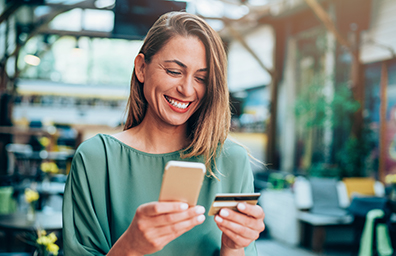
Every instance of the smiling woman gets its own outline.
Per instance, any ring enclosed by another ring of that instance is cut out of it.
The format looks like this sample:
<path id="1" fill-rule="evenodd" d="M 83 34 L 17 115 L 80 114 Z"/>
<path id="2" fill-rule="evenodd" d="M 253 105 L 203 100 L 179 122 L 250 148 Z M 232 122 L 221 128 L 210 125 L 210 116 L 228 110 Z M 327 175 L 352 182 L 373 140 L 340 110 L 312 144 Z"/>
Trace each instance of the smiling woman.
<path id="1" fill-rule="evenodd" d="M 184 141 L 183 152 L 186 157 L 201 155 L 205 156 L 205 164 L 211 175 L 215 176 L 212 166 L 218 146 L 223 144 L 227 137 L 230 125 L 230 113 L 228 93 L 226 78 L 226 65 L 227 61 L 222 41 L 215 31 L 204 21 L 196 16 L 185 13 L 178 13 L 178 15 L 164 15 L 151 27 L 134 65 L 142 63 L 141 57 L 145 57 L 142 66 L 149 65 L 152 61 L 156 62 L 151 70 L 158 68 L 165 71 L 180 82 L 182 78 L 185 86 L 178 87 L 181 93 L 189 94 L 193 87 L 197 89 L 197 85 L 189 86 L 189 82 L 195 83 L 200 81 L 205 88 L 204 94 L 211 96 L 203 99 L 202 109 L 190 118 L 184 127 L 188 135 L 188 140 Z M 131 93 L 128 101 L 129 111 L 125 127 L 126 130 L 140 124 L 144 119 L 148 106 L 145 94 L 146 87 L 139 77 L 140 70 L 135 68 L 131 83 Z M 165 94 L 165 96 L 172 98 L 176 104 L 187 103 L 180 99 Z M 195 102 L 190 108 L 194 111 L 200 106 Z M 190 81 L 193 76 L 196 81 Z"/>
<path id="2" fill-rule="evenodd" d="M 202 19 L 194 15 L 182 12 L 171 12 L 160 17 L 150 30 L 135 61 L 127 110 L 127 119 L 123 132 L 112 135 L 100 134 L 82 143 L 76 152 L 65 189 L 63 211 L 63 230 L 65 255 L 187 255 L 191 256 L 214 255 L 257 255 L 254 242 L 264 228 L 264 212 L 259 206 L 239 202 L 237 211 L 222 208 L 214 218 L 206 213 L 217 193 L 253 193 L 253 177 L 247 152 L 243 147 L 227 139 L 230 125 L 230 111 L 226 78 L 226 56 L 221 40 L 214 30 Z M 184 202 L 158 202 L 164 168 L 168 161 L 184 161 L 205 163 L 208 172 L 203 181 L 197 205 L 189 205 Z M 216 177 L 222 174 L 221 180 Z"/>

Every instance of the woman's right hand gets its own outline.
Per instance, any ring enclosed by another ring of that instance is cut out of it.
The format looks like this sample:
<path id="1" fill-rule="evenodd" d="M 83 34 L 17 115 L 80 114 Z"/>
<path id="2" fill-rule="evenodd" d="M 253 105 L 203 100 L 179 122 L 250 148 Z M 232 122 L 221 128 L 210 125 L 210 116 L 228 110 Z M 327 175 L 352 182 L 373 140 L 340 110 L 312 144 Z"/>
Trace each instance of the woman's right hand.
<path id="1" fill-rule="evenodd" d="M 126 231 L 115 244 L 108 254 L 109 255 L 140 255 L 151 254 L 160 250 L 167 244 L 184 233 L 196 226 L 202 223 L 205 219 L 204 213 L 206 209 L 202 206 L 197 206 L 189 208 L 186 203 L 174 202 L 151 202 L 139 206 L 131 223 Z M 117 254 L 117 251 L 123 253 Z"/>

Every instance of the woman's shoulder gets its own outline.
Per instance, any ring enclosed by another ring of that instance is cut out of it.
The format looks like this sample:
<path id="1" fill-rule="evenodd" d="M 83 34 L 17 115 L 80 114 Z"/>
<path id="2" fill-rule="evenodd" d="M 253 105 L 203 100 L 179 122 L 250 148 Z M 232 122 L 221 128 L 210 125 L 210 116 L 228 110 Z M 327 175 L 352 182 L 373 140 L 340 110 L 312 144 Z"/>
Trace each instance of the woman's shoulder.
<path id="1" fill-rule="evenodd" d="M 231 166 L 237 164 L 244 162 L 249 161 L 249 155 L 247 149 L 241 143 L 240 145 L 237 141 L 228 138 L 224 143 L 218 156 L 216 160 L 216 162 L 223 162 L 224 164 L 231 165 Z"/>
<path id="2" fill-rule="evenodd" d="M 106 154 L 106 147 L 108 147 L 110 143 L 110 136 L 112 135 L 101 134 L 97 134 L 92 137 L 82 142 L 78 147 L 75 154 L 81 154 L 90 156 L 97 155 L 101 155 Z"/>
<path id="3" fill-rule="evenodd" d="M 104 134 L 97 134 L 92 137 L 85 140 L 80 144 L 75 153 L 73 159 L 73 165 L 78 169 L 82 168 L 87 170 L 87 172 L 91 173 L 96 174 L 102 170 L 106 170 L 109 159 L 113 159 L 114 152 L 112 153 L 117 145 L 110 135 Z"/>
<path id="4" fill-rule="evenodd" d="M 103 146 L 104 142 L 103 142 L 105 134 L 97 134 L 92 137 L 85 140 L 78 146 L 77 151 L 77 152 L 82 151 L 91 150 L 98 147 L 99 146 Z"/>
<path id="5" fill-rule="evenodd" d="M 250 191 L 250 185 L 249 181 L 252 174 L 251 170 L 250 159 L 248 152 L 245 146 L 232 139 L 227 139 L 224 144 L 220 155 L 216 160 L 216 166 L 222 175 L 219 179 L 222 181 L 223 191 L 231 192 L 234 191 L 242 192 L 243 191 Z"/>
<path id="6" fill-rule="evenodd" d="M 246 147 L 234 140 L 229 138 L 227 138 L 222 148 L 222 154 L 233 156 L 236 156 L 247 155 L 247 151 Z"/>

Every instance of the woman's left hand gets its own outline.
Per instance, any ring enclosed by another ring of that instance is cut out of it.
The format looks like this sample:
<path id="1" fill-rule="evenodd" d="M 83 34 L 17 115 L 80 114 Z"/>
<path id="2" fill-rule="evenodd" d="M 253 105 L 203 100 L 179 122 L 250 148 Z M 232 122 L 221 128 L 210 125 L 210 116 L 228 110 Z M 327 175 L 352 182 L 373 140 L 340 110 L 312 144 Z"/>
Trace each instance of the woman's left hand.
<path id="1" fill-rule="evenodd" d="M 252 205 L 245 203 L 239 203 L 237 207 L 239 212 L 224 208 L 215 216 L 215 220 L 219 229 L 223 232 L 222 237 L 222 247 L 227 247 L 227 249 L 240 249 L 248 246 L 250 243 L 258 238 L 260 233 L 264 230 L 264 213 L 261 207 L 257 205 Z"/>

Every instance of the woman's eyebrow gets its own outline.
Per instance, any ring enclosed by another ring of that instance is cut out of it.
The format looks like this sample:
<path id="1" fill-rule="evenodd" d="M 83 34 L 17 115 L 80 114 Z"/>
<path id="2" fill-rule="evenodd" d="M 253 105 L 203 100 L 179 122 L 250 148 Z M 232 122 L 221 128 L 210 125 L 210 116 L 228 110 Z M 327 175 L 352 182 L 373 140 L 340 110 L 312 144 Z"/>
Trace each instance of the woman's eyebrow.
<path id="1" fill-rule="evenodd" d="M 170 63 L 168 62 L 175 63 L 181 67 L 183 68 L 187 68 L 187 66 L 183 63 L 177 60 L 173 59 L 174 60 L 165 60 L 165 62 Z M 207 68 L 203 68 L 198 70 L 199 72 L 204 71 L 208 71 L 208 70 Z"/>
<path id="2" fill-rule="evenodd" d="M 184 68 L 187 68 L 187 66 L 183 63 L 179 61 L 174 59 L 175 60 L 166 60 L 164 61 L 168 63 L 171 62 L 176 63 L 178 65 Z"/>

